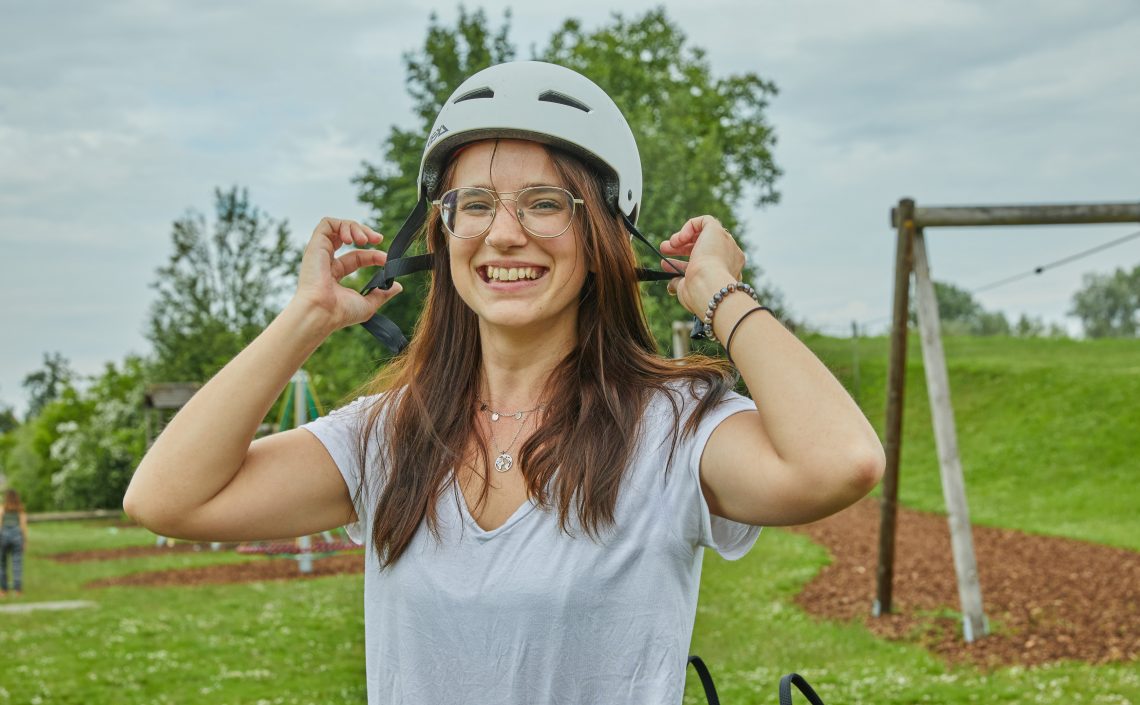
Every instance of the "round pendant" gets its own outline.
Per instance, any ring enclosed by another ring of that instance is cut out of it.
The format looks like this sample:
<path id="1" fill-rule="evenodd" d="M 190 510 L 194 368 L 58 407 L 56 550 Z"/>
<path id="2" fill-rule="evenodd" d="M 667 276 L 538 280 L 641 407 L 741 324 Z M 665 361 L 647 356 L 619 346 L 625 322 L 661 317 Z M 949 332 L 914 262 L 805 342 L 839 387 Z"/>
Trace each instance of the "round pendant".
<path id="1" fill-rule="evenodd" d="M 523 417 L 523 413 L 524 412 L 520 411 L 514 414 L 514 418 L 517 420 L 521 420 Z"/>
<path id="2" fill-rule="evenodd" d="M 500 416 L 497 412 L 492 412 L 491 417 L 492 422 L 496 422 L 499 420 Z"/>
<path id="3" fill-rule="evenodd" d="M 498 472 L 508 472 L 513 466 L 513 459 L 511 455 L 504 451 L 495 459 L 495 467 Z"/>

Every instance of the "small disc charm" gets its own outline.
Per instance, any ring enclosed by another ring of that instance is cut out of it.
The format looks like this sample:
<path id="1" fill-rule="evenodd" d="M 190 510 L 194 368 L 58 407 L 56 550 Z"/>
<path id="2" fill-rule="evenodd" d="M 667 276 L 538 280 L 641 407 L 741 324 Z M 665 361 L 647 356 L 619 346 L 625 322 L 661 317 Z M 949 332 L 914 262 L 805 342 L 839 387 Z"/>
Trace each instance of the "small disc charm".
<path id="1" fill-rule="evenodd" d="M 492 412 L 491 417 L 492 422 L 496 422 L 498 421 L 500 417 L 499 413 L 495 412 Z"/>
<path id="2" fill-rule="evenodd" d="M 517 420 L 521 420 L 523 417 L 523 411 L 519 411 L 514 414 L 514 418 Z"/>
<path id="3" fill-rule="evenodd" d="M 500 453 L 495 462 L 495 467 L 498 472 L 508 472 L 513 466 L 513 459 L 511 455 L 505 451 Z"/>

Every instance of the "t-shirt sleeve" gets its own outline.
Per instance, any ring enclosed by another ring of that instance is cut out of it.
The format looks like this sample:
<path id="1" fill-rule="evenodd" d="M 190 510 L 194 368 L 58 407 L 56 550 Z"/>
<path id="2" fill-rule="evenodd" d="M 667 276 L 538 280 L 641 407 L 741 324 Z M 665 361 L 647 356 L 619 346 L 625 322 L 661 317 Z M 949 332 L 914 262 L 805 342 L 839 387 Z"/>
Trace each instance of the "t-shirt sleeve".
<path id="1" fill-rule="evenodd" d="M 758 538 L 761 527 L 738 522 L 712 514 L 700 486 L 700 462 L 705 448 L 714 430 L 727 418 L 737 413 L 757 410 L 754 401 L 737 393 L 729 391 L 721 402 L 707 413 L 700 421 L 694 434 L 683 441 L 678 457 L 684 464 L 684 470 L 688 472 L 688 484 L 695 496 L 691 499 L 698 505 L 692 515 L 696 521 L 695 536 L 699 545 L 714 549 L 727 560 L 737 560 L 746 555 Z"/>
<path id="2" fill-rule="evenodd" d="M 324 446 L 337 466 L 353 500 L 358 520 L 345 526 L 349 536 L 356 544 L 362 544 L 371 516 L 369 510 L 371 504 L 365 496 L 374 496 L 377 488 L 371 485 L 379 479 L 375 473 L 369 474 L 365 492 L 358 493 L 362 471 L 359 454 L 360 437 L 372 406 L 378 400 L 378 396 L 358 397 L 354 401 L 300 427 L 312 433 Z M 369 443 L 369 458 L 377 445 L 375 434 L 380 431 L 375 429 Z"/>

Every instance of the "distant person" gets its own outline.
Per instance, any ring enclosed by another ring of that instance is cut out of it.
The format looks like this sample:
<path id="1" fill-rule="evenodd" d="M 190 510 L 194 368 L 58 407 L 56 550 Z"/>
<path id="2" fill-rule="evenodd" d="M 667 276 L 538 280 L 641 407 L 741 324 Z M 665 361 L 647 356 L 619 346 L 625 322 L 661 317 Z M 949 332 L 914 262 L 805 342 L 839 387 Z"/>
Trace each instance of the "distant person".
<path id="1" fill-rule="evenodd" d="M 27 544 L 27 516 L 17 490 L 10 489 L 5 492 L 5 500 L 0 511 L 0 598 L 7 597 L 9 587 L 8 570 L 8 561 L 11 556 L 13 580 L 12 584 L 14 596 L 21 597 L 22 590 L 23 554 Z"/>
<path id="2" fill-rule="evenodd" d="M 642 204 L 642 167 L 631 129 L 613 100 L 585 76 L 543 62 L 511 62 L 482 70 L 455 90 L 428 136 L 417 185 L 420 202 L 405 233 L 421 225 L 431 263 L 426 299 L 413 340 L 355 402 L 300 428 L 253 440 L 258 427 L 298 368 L 335 330 L 366 321 L 401 290 L 399 283 L 363 294 L 338 282 L 358 269 L 379 265 L 401 271 L 376 248 L 381 234 L 354 221 L 324 218 L 305 249 L 296 295 L 280 315 L 181 409 L 144 457 L 123 500 L 126 512 L 156 533 L 189 540 L 242 541 L 304 535 L 346 524 L 368 550 L 363 600 L 368 703 L 501 703 L 681 703 L 705 546 L 735 560 L 752 548 L 762 526 L 812 522 L 852 504 L 873 489 L 886 462 L 875 431 L 835 376 L 740 282 L 745 253 L 712 215 L 687 218 L 660 246 L 669 289 L 687 310 L 702 317 L 701 333 L 723 344 L 729 361 L 696 354 L 679 361 L 661 357 L 643 311 L 632 239 Z M 733 392 L 739 373 L 753 398 Z M 337 257 L 340 246 L 361 247 Z"/>

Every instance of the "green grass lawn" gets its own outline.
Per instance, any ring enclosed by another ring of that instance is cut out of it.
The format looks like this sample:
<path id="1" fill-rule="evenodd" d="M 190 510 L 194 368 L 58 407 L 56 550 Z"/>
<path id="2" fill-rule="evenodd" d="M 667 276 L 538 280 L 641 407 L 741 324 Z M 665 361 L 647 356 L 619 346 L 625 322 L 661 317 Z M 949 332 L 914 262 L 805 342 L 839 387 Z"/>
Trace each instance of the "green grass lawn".
<path id="1" fill-rule="evenodd" d="M 1064 340 L 958 337 L 943 339 L 959 448 L 972 523 L 1074 538 L 1140 550 L 1140 354 L 1140 340 Z M 909 339 L 899 492 L 900 503 L 916 509 L 945 512 L 920 343 L 913 333 Z M 849 339 L 814 337 L 806 341 L 853 394 L 884 440 L 889 339 L 858 340 L 859 386 L 854 383 L 855 344 Z"/>
<path id="2" fill-rule="evenodd" d="M 208 587 L 84 589 L 87 581 L 129 573 L 225 561 L 269 560 L 208 552 L 61 565 L 44 557 L 50 553 L 153 543 L 153 536 L 140 529 L 116 529 L 107 522 L 32 524 L 23 601 L 86 599 L 98 606 L 74 611 L 0 615 L 0 703 L 206 703 L 364 703 L 364 664 L 360 576 Z M 951 338 L 945 344 L 973 521 L 1140 549 L 1137 444 L 1140 348 L 1138 341 L 1034 341 Z M 1140 703 L 1140 667 L 1132 664 L 1093 667 L 1078 663 L 985 672 L 970 666 L 949 667 L 917 646 L 880 640 L 857 625 L 816 620 L 796 607 L 791 598 L 828 562 L 826 552 L 802 535 L 767 528 L 750 555 L 731 563 L 707 552 L 692 650 L 709 664 L 725 705 L 774 704 L 779 676 L 794 669 L 807 677 L 830 705 L 929 703 Z M 903 504 L 940 511 L 942 500 L 917 338 L 911 340 L 901 490 Z M 884 416 L 887 340 L 865 338 L 859 345 L 860 384 L 857 395 L 870 420 L 881 430 Z M 807 342 L 854 392 L 852 341 L 815 337 Z M 698 679 L 690 674 L 684 703 L 704 703 Z"/>

